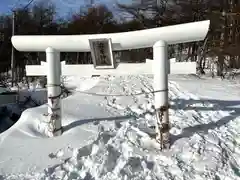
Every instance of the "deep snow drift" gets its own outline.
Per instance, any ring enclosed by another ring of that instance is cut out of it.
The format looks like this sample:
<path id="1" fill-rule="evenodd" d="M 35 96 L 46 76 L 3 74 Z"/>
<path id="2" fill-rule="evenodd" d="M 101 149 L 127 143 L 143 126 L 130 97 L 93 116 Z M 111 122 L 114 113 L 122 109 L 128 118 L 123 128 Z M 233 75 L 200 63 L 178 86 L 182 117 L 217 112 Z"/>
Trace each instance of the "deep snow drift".
<path id="1" fill-rule="evenodd" d="M 172 145 L 170 150 L 159 152 L 159 145 L 151 137 L 153 130 L 148 127 L 154 124 L 155 117 L 153 104 L 152 84 L 152 76 L 133 76 L 115 77 L 109 76 L 97 78 L 86 78 L 70 77 L 65 80 L 69 86 L 76 85 L 76 92 L 71 96 L 63 100 L 63 124 L 65 132 L 61 137 L 51 138 L 46 138 L 41 130 L 46 125 L 43 114 L 47 112 L 46 105 L 24 111 L 19 121 L 11 128 L 0 135 L 0 173 L 3 179 L 66 179 L 107 180 L 138 180 L 142 179 L 151 180 L 188 180 L 192 179 L 203 180 L 238 180 L 240 176 L 240 101 L 239 84 L 237 80 L 232 81 L 203 78 L 199 78 L 195 76 L 171 76 L 169 84 L 171 132 L 172 136 Z M 83 82 L 84 86 L 78 83 Z"/>

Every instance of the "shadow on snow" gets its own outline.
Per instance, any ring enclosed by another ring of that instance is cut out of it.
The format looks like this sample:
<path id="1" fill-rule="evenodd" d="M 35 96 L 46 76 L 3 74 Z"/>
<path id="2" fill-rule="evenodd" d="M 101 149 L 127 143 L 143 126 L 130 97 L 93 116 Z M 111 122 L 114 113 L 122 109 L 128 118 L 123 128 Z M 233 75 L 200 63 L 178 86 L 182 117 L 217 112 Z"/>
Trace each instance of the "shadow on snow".
<path id="1" fill-rule="evenodd" d="M 185 138 L 190 137 L 195 133 L 197 132 L 201 132 L 205 134 L 207 134 L 209 130 L 212 130 L 218 128 L 227 124 L 232 120 L 233 120 L 239 116 L 240 116 L 240 100 L 238 101 L 227 101 L 223 100 L 207 99 L 202 99 L 198 100 L 190 99 L 189 100 L 183 99 L 173 99 L 175 100 L 171 100 L 176 103 L 175 104 L 172 108 L 172 109 L 177 110 L 181 109 L 186 111 L 190 110 L 194 110 L 198 112 L 201 111 L 219 111 L 217 110 L 225 111 L 229 112 L 229 115 L 227 116 L 222 117 L 222 118 L 215 122 L 211 122 L 207 124 L 202 124 L 188 127 L 184 128 L 182 133 L 179 135 L 172 135 L 172 143 L 181 138 Z M 196 104 L 202 104 L 200 105 L 209 104 L 213 105 L 212 107 L 204 106 L 196 106 Z M 194 107 L 190 105 L 195 105 Z"/>

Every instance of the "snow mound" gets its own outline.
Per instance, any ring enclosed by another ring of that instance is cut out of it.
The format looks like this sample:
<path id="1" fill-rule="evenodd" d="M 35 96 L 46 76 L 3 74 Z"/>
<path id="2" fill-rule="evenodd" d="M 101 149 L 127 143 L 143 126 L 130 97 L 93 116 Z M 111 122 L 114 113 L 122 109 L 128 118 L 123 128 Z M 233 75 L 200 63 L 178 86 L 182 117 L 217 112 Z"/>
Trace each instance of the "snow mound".
<path id="1" fill-rule="evenodd" d="M 34 141 L 22 136 L 22 142 L 34 144 L 30 153 L 38 152 L 31 156 L 33 162 L 27 162 L 28 153 L 21 154 L 22 158 L 26 158 L 26 163 L 30 166 L 38 164 L 44 164 L 44 171 L 30 171 L 20 174 L 5 173 L 2 179 L 69 179 L 92 180 L 129 180 L 166 180 L 173 179 L 180 180 L 184 179 L 211 180 L 221 179 L 238 180 L 240 176 L 240 120 L 239 116 L 240 102 L 236 100 L 227 100 L 204 98 L 186 91 L 178 84 L 185 85 L 189 82 L 182 79 L 178 82 L 169 82 L 169 95 L 171 103 L 170 115 L 171 123 L 171 146 L 170 150 L 159 151 L 159 146 L 152 137 L 153 131 L 149 126 L 153 125 L 155 120 L 153 105 L 152 80 L 152 76 L 126 76 L 122 77 L 104 77 L 93 87 L 85 93 L 91 94 L 102 92 L 101 96 L 88 95 L 77 92 L 72 96 L 64 100 L 64 127 L 71 123 L 75 124 L 71 131 L 66 132 L 63 136 L 53 139 L 44 140 L 40 138 Z M 11 149 L 6 144 L 16 143 L 12 135 L 6 138 L 5 145 L 0 147 Z M 79 124 L 76 127 L 77 118 L 81 117 L 83 121 L 88 116 L 92 114 L 96 115 L 92 119 Z M 200 79 L 192 81 L 191 86 L 206 82 Z M 12 159 L 10 163 L 2 163 L 12 168 L 17 161 Z M 28 116 L 23 124 L 25 128 L 30 121 Z M 7 155 L 1 149 L 0 160 Z M 85 143 L 79 143 L 88 137 L 93 137 Z M 85 129 L 94 133 L 90 136 Z M 225 81 L 221 87 L 229 85 Z M 45 147 L 38 146 L 34 148 L 37 143 Z M 69 144 L 71 144 L 71 151 L 68 150 Z M 208 90 L 208 86 L 200 91 Z M 19 125 L 16 130 L 23 129 Z M 31 112 L 37 112 L 35 107 Z M 24 151 L 30 151 L 25 146 Z M 47 158 L 47 152 L 51 161 Z M 219 95 L 222 90 L 218 89 Z M 108 114 L 109 118 L 103 117 Z M 115 94 L 115 96 L 108 95 Z"/>
<path id="2" fill-rule="evenodd" d="M 64 78 L 63 76 L 63 81 L 66 86 L 71 87 L 76 87 L 76 90 L 79 91 L 86 91 L 92 88 L 96 85 L 97 85 L 100 80 L 100 77 L 91 77 L 93 78 L 86 77 L 70 76 L 65 76 Z"/>

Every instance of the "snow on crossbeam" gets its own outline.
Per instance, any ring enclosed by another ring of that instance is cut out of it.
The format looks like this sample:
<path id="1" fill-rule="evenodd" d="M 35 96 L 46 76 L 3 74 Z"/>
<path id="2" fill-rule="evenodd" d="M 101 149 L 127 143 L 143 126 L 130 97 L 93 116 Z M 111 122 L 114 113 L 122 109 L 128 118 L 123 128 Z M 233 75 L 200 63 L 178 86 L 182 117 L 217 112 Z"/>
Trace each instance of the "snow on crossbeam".
<path id="1" fill-rule="evenodd" d="M 87 77 L 87 76 L 91 77 L 93 75 L 110 75 L 108 74 L 115 75 L 131 75 L 148 74 L 152 74 L 152 72 L 153 60 L 148 60 L 147 58 L 146 63 L 120 63 L 117 67 L 116 69 L 103 69 L 99 70 L 94 68 L 92 64 L 80 65 L 66 65 L 64 60 L 61 63 L 61 67 L 62 75 L 65 76 L 83 76 Z M 171 63 L 170 64 L 170 74 L 196 74 L 196 62 L 173 62 Z M 41 62 L 41 65 L 26 65 L 26 75 L 29 76 L 43 76 L 47 75 L 46 68 L 47 70 L 47 63 L 45 62 Z"/>
<path id="2" fill-rule="evenodd" d="M 134 31 L 129 32 L 113 33 L 106 34 L 84 35 L 27 35 L 13 36 L 11 40 L 13 45 L 18 51 L 37 52 L 43 52 L 49 47 L 53 48 L 57 51 L 64 52 L 89 52 L 90 50 L 89 39 L 93 39 L 104 38 L 111 39 L 112 43 L 112 50 L 118 50 L 137 49 L 141 48 L 152 47 L 157 40 L 162 40 L 169 44 L 175 44 L 203 40 L 207 33 L 209 28 L 210 20 L 205 20 L 207 21 L 202 21 L 183 24 L 156 28 Z"/>

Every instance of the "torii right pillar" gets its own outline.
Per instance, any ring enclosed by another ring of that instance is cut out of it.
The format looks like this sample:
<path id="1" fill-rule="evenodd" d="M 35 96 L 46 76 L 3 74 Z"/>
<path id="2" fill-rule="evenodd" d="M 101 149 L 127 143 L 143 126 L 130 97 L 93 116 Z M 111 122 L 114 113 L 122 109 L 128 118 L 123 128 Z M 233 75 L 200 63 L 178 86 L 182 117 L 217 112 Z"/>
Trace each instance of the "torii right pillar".
<path id="1" fill-rule="evenodd" d="M 168 108 L 169 110 L 168 89 L 168 77 L 170 66 L 170 64 L 168 58 L 168 50 L 167 52 L 168 44 L 164 41 L 160 41 L 162 40 L 156 42 L 153 46 L 153 68 L 152 66 L 154 78 L 153 83 L 153 87 L 155 92 L 154 101 L 155 108 L 156 112 L 156 126 L 155 124 L 156 132 L 156 139 L 160 144 L 161 151 L 162 150 L 170 147 L 170 136 L 169 129 L 170 131 L 169 113 Z"/>

